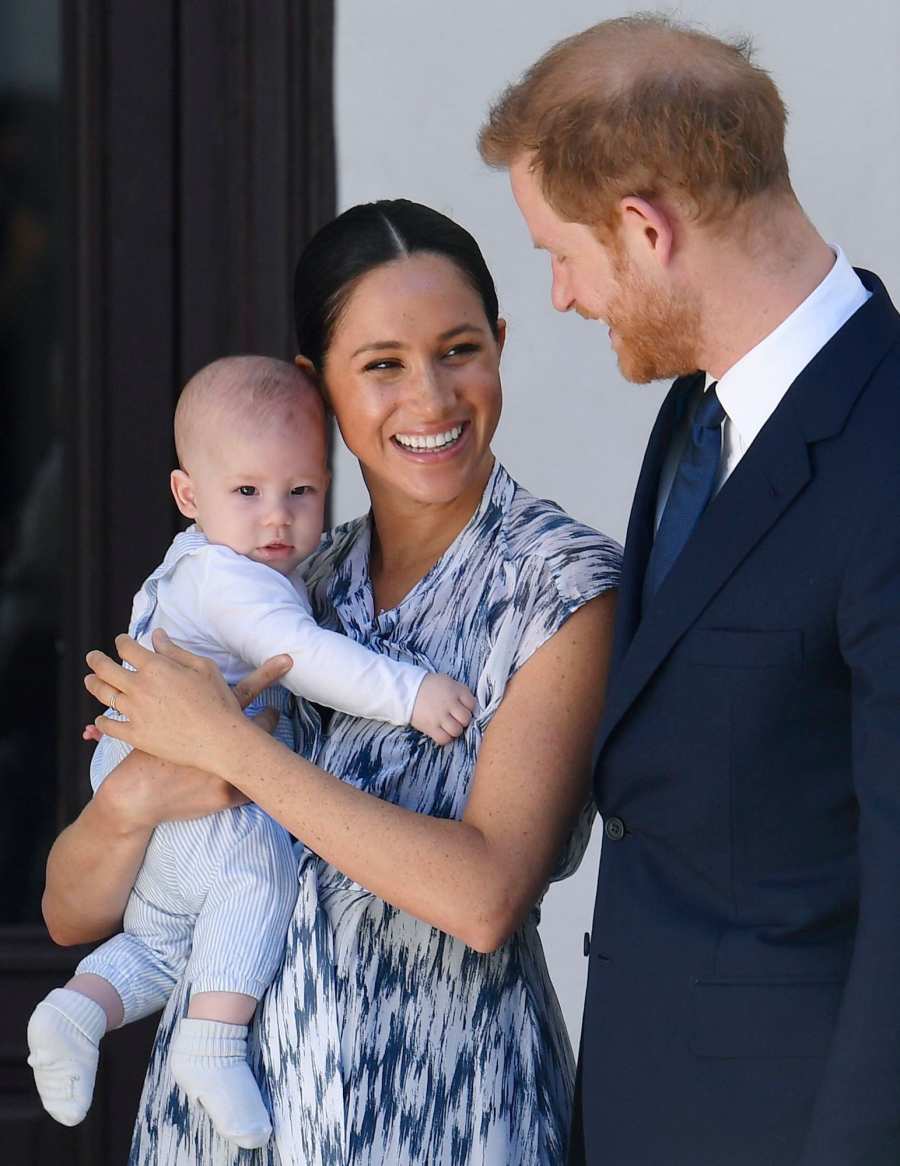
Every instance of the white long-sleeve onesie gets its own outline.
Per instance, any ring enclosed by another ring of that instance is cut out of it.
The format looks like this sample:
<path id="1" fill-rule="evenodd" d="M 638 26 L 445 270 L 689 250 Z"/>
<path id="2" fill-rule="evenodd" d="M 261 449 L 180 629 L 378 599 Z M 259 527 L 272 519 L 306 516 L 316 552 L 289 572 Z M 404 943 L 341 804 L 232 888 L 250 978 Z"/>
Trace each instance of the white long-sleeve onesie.
<path id="1" fill-rule="evenodd" d="M 247 805 L 196 820 L 164 822 L 154 830 L 125 912 L 123 932 L 103 944 L 79 964 L 78 971 L 102 976 L 115 986 L 124 1003 L 124 1024 L 162 1008 L 188 963 L 192 991 L 232 991 L 260 998 L 278 967 L 296 894 L 296 861 L 288 832 L 255 805 Z M 295 695 L 351 714 L 398 724 L 408 723 L 426 670 L 381 656 L 315 623 L 304 584 L 297 574 L 287 577 L 224 546 L 209 543 L 197 527 L 176 536 L 164 560 L 136 594 L 128 633 L 148 646 L 153 628 L 162 627 L 178 645 L 213 660 L 231 685 L 271 656 L 286 652 L 293 657 L 293 667 L 280 683 Z M 92 759 L 91 780 L 95 790 L 131 749 L 120 741 L 104 736 Z M 290 743 L 290 727 L 283 717 L 280 735 Z M 274 703 L 285 713 L 289 708 L 276 689 Z"/>
<path id="2" fill-rule="evenodd" d="M 297 572 L 287 577 L 224 546 L 207 543 L 192 553 L 181 557 L 174 570 L 159 579 L 157 616 L 153 626 L 162 628 L 178 643 L 215 661 L 231 685 L 272 656 L 287 652 L 293 659 L 293 668 L 279 683 L 297 696 L 342 712 L 399 725 L 409 723 L 425 670 L 375 653 L 345 636 L 319 627 L 313 617 L 306 589 Z M 197 538 L 199 534 L 193 527 L 183 537 Z"/>

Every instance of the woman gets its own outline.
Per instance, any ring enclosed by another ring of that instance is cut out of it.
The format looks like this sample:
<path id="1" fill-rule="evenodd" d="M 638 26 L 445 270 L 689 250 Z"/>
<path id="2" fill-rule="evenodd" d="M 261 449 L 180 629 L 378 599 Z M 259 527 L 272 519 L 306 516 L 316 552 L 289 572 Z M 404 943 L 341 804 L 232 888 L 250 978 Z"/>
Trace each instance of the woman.
<path id="1" fill-rule="evenodd" d="M 491 277 L 475 242 L 462 228 L 430 209 L 400 200 L 353 208 L 321 231 L 299 259 L 295 299 L 301 362 L 315 371 L 347 445 L 359 459 L 372 503 L 371 514 L 334 531 L 306 565 L 307 584 L 319 621 L 387 654 L 449 672 L 476 692 L 478 714 L 463 738 L 440 749 L 412 731 L 334 713 L 313 761 L 291 754 L 246 719 L 213 667 L 164 641 L 155 656 L 120 636 L 119 653 L 139 669 L 128 673 L 100 652 L 90 654 L 88 688 L 102 702 L 113 696 L 130 723 L 97 723 L 140 749 L 128 770 L 111 778 L 51 856 L 46 897 L 48 925 L 68 941 L 91 939 L 115 926 L 151 826 L 165 818 L 209 812 L 227 803 L 229 784 L 258 803 L 300 839 L 299 898 L 281 973 L 258 1011 L 256 1036 L 275 1127 L 274 1141 L 261 1152 L 236 1151 L 218 1139 L 202 1111 L 188 1109 L 167 1073 L 168 1035 L 189 991 L 190 972 L 164 1014 L 139 1114 L 131 1161 L 162 1166 L 226 1163 L 550 1166 L 563 1160 L 572 1087 L 572 1057 L 537 935 L 537 904 L 549 880 L 572 872 L 589 833 L 589 764 L 609 653 L 618 547 L 520 488 L 494 460 L 489 446 L 501 412 L 499 361 L 505 334 Z M 108 888 L 86 904 L 67 901 L 66 889 L 90 878 Z"/>

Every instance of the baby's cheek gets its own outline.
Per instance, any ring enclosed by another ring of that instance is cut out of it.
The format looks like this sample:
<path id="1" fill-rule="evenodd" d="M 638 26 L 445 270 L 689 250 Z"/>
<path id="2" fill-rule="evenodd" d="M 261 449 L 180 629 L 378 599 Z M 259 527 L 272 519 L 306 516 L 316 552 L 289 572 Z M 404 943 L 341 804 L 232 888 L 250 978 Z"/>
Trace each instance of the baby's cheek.
<path id="1" fill-rule="evenodd" d="M 294 542 L 301 560 L 313 552 L 320 544 L 323 531 L 324 515 L 324 510 L 320 509 L 317 513 L 305 516 L 298 525 L 294 532 Z"/>

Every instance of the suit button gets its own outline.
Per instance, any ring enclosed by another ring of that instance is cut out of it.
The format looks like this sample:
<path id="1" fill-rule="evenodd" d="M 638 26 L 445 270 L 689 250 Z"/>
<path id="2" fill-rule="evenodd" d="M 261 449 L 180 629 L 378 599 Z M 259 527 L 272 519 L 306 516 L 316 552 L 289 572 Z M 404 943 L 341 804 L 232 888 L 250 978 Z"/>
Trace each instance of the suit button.
<path id="1" fill-rule="evenodd" d="M 613 816 L 606 819 L 604 825 L 604 830 L 606 837 L 612 841 L 618 841 L 622 839 L 626 832 L 625 824 L 622 819 L 616 816 Z"/>
<path id="2" fill-rule="evenodd" d="M 586 932 L 585 931 L 583 939 L 583 946 L 584 956 L 587 957 L 590 955 L 591 942 L 591 938 L 590 933 Z"/>

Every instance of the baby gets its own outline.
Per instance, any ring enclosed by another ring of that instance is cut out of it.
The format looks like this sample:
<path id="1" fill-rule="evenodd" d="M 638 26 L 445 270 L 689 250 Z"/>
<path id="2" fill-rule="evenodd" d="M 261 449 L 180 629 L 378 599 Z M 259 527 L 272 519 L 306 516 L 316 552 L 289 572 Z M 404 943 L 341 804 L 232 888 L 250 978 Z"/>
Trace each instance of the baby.
<path id="1" fill-rule="evenodd" d="M 213 659 L 232 685 L 271 656 L 288 652 L 294 667 L 265 697 L 281 711 L 277 734 L 294 748 L 304 712 L 292 694 L 344 712 L 416 728 L 441 744 L 463 733 L 476 703 L 468 689 L 449 678 L 372 652 L 351 639 L 316 626 L 297 566 L 320 542 L 327 484 L 325 408 L 313 383 L 292 364 L 246 355 L 218 360 L 195 375 L 182 391 L 174 419 L 179 468 L 171 473 L 171 487 L 180 512 L 196 523 L 175 538 L 163 561 L 136 595 L 129 632 L 147 646 L 153 629 L 160 626 L 181 646 Z M 29 1062 L 45 1109 L 66 1126 L 82 1121 L 92 1100 L 100 1039 L 108 1030 L 163 1008 L 189 961 L 190 1004 L 172 1045 L 172 1075 L 189 1099 L 204 1106 L 220 1135 L 247 1149 L 265 1145 L 271 1133 L 269 1116 L 246 1058 L 248 1023 L 280 963 L 296 892 L 296 861 L 288 833 L 253 804 L 197 820 L 164 822 L 154 830 L 125 913 L 123 930 L 80 963 L 73 979 L 38 1004 L 28 1024 Z M 129 748 L 103 736 L 92 759 L 91 780 L 95 791 Z"/>

